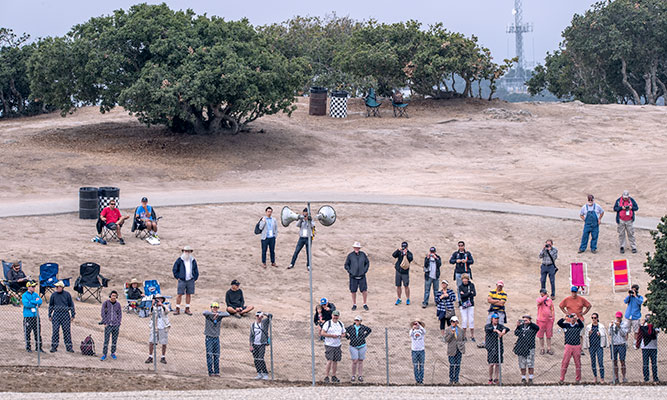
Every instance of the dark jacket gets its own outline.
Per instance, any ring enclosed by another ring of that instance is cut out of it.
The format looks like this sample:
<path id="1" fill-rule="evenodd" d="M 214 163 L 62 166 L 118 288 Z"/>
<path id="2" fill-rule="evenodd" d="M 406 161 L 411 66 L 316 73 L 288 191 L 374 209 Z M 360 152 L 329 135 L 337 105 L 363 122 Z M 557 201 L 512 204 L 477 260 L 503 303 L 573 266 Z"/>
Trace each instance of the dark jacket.
<path id="1" fill-rule="evenodd" d="M 11 282 L 16 282 L 20 279 L 26 278 L 26 276 L 22 269 L 19 269 L 19 271 L 16 271 L 12 268 L 10 268 L 7 275 L 7 280 Z"/>
<path id="2" fill-rule="evenodd" d="M 470 266 L 474 263 L 474 259 L 469 251 L 461 252 L 457 250 L 452 255 L 449 260 L 450 264 L 455 265 L 454 276 L 454 280 L 456 273 L 461 274 L 465 273 L 469 274 L 471 280 L 472 278 L 472 272 Z M 467 256 L 467 261 L 465 264 L 455 262 L 460 259 L 465 259 Z"/>
<path id="3" fill-rule="evenodd" d="M 494 330 L 492 323 L 488 323 L 490 324 L 485 325 L 485 347 L 487 351 L 498 352 L 498 334 Z M 510 329 L 499 323 L 496 327 L 497 330 L 501 332 L 505 331 L 506 332 L 510 330 Z M 504 351 L 503 336 L 500 339 L 500 353 L 502 354 Z"/>
<path id="4" fill-rule="evenodd" d="M 366 338 L 373 331 L 368 327 L 362 324 L 360 324 L 358 335 L 354 324 L 353 324 L 346 327 L 346 333 L 345 337 L 350 340 L 350 347 L 358 347 L 362 346 L 366 344 Z"/>
<path id="5" fill-rule="evenodd" d="M 50 319 L 55 313 L 60 317 L 66 316 L 69 317 L 71 313 L 71 318 L 75 318 L 75 307 L 71 296 L 68 292 L 64 291 L 60 293 L 56 292 L 52 293 L 49 302 L 48 315 Z"/>
<path id="6" fill-rule="evenodd" d="M 459 296 L 459 305 L 460 307 L 466 300 L 470 300 L 471 306 L 474 306 L 474 298 L 476 294 L 475 284 L 469 281 L 468 285 L 463 284 L 458 288 Z"/>
<path id="7" fill-rule="evenodd" d="M 122 308 L 119 301 L 113 303 L 109 300 L 106 300 L 102 306 L 101 312 L 102 324 L 108 326 L 120 326 L 122 319 Z"/>
<path id="8" fill-rule="evenodd" d="M 426 255 L 424 262 L 424 269 L 425 279 L 429 278 L 430 266 L 430 257 Z M 442 260 L 440 256 L 436 255 L 435 259 L 436 269 L 436 279 L 439 279 L 440 275 L 440 268 L 442 264 Z"/>
<path id="9" fill-rule="evenodd" d="M 265 345 L 269 344 L 269 340 L 270 336 L 269 327 L 272 318 L 272 314 L 263 314 L 266 316 L 262 320 L 259 326 L 261 332 L 261 336 L 260 341 L 261 345 Z M 255 333 L 254 329 L 257 322 L 255 320 L 251 325 L 250 330 L 249 341 L 251 346 L 254 345 Z"/>
<path id="10" fill-rule="evenodd" d="M 540 328 L 537 324 L 531 322 L 527 327 L 525 324 L 518 325 L 515 329 L 514 334 L 518 337 L 513 350 L 516 355 L 525 357 L 530 354 L 530 350 L 535 348 L 535 339 L 536 335 Z"/>
<path id="11" fill-rule="evenodd" d="M 327 310 L 323 308 L 322 313 L 322 322 L 325 322 L 332 319 L 332 312 L 337 309 L 336 308 L 334 303 L 329 302 L 328 304 L 329 310 Z M 319 323 L 319 317 L 317 311 L 317 309 L 315 309 L 314 314 L 314 323 Z"/>
<path id="12" fill-rule="evenodd" d="M 245 304 L 243 292 L 240 288 L 236 291 L 229 289 L 226 293 L 225 302 L 228 307 L 239 308 L 244 308 Z"/>
<path id="13" fill-rule="evenodd" d="M 354 252 L 349 253 L 346 259 L 344 266 L 345 269 L 351 277 L 355 278 L 358 277 L 362 277 L 368 272 L 370 263 L 368 258 L 362 250 L 358 254 Z"/>
<path id="14" fill-rule="evenodd" d="M 396 258 L 395 269 L 400 273 L 408 273 L 409 269 L 408 270 L 401 268 L 401 264 L 403 260 L 403 254 L 401 250 L 398 249 L 393 252 L 392 257 Z M 413 261 L 413 255 L 410 250 L 407 250 L 407 258 L 410 263 Z"/>
<path id="15" fill-rule="evenodd" d="M 185 280 L 186 274 L 184 261 L 179 257 L 174 264 L 172 271 L 174 278 L 181 280 Z M 196 281 L 199 275 L 196 261 L 194 258 L 191 260 L 192 266 L 192 280 Z"/>
<path id="16" fill-rule="evenodd" d="M 577 320 L 576 324 L 572 325 L 563 318 L 561 318 L 557 323 L 558 326 L 564 330 L 565 344 L 568 345 L 572 345 L 576 346 L 581 345 L 581 340 L 580 335 L 581 331 L 584 327 L 582 320 Z"/>
<path id="17" fill-rule="evenodd" d="M 130 300 L 138 300 L 142 298 L 143 297 L 141 289 L 129 287 L 127 291 L 127 298 Z"/>
<path id="18" fill-rule="evenodd" d="M 616 213 L 616 220 L 617 224 L 620 223 L 620 214 L 623 210 L 620 205 L 620 200 L 621 202 L 622 197 L 619 197 L 616 201 L 613 208 Z M 630 200 L 632 205 L 631 210 L 633 211 L 632 220 L 634 222 L 636 214 L 637 209 L 638 211 L 638 206 L 635 200 L 631 197 L 629 197 Z"/>

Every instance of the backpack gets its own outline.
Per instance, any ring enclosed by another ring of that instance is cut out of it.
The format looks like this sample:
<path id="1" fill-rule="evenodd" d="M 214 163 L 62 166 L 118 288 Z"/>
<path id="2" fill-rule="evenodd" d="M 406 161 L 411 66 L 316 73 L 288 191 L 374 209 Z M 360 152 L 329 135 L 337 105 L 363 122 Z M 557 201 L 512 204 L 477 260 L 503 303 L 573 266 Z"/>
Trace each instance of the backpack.
<path id="1" fill-rule="evenodd" d="M 10 303 L 10 298 L 9 294 L 5 291 L 0 291 L 0 305 L 6 305 Z"/>
<path id="2" fill-rule="evenodd" d="M 85 355 L 91 356 L 95 356 L 95 347 L 94 342 L 91 336 L 89 335 L 81 342 L 80 349 L 82 354 Z"/>
<path id="3" fill-rule="evenodd" d="M 254 234 L 258 235 L 262 233 L 262 230 L 260 228 L 260 223 L 262 220 L 262 218 L 260 218 L 260 219 L 255 226 L 254 230 Z"/>
<path id="4" fill-rule="evenodd" d="M 328 320 L 326 324 L 325 323 L 326 329 L 323 325 L 323 330 L 327 332 L 331 327 L 331 320 Z M 344 329 L 344 326 L 342 322 L 340 321 L 336 322 L 340 325 L 341 329 L 345 330 Z"/>

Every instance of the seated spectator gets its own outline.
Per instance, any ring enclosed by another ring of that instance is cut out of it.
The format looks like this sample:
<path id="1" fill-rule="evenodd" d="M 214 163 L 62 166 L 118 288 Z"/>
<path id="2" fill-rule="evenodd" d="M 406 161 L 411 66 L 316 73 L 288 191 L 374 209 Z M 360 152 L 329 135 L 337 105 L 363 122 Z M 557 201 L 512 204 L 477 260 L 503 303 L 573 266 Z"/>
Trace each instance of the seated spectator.
<path id="1" fill-rule="evenodd" d="M 227 312 L 230 314 L 240 318 L 254 309 L 254 306 L 246 306 L 244 299 L 243 292 L 240 288 L 240 282 L 235 279 L 231 283 L 231 288 L 226 292 L 225 301 L 227 305 Z"/>
<path id="2" fill-rule="evenodd" d="M 133 278 L 130 282 L 130 287 L 128 288 L 127 295 L 128 300 L 140 300 L 143 296 L 142 290 L 139 287 L 139 281 L 135 278 Z"/>
<path id="3" fill-rule="evenodd" d="M 141 204 L 136 210 L 135 219 L 137 223 L 137 229 L 142 230 L 146 229 L 150 233 L 148 235 L 159 239 L 157 232 L 157 220 L 155 219 L 152 207 L 148 204 L 148 200 L 146 196 L 141 199 Z"/>
<path id="4" fill-rule="evenodd" d="M 122 239 L 121 229 L 124 222 L 130 216 L 122 216 L 120 210 L 116 206 L 116 202 L 113 200 L 111 200 L 108 207 L 105 207 L 100 214 L 100 218 L 108 229 L 115 231 L 121 245 L 125 244 L 123 237 Z"/>
<path id="5" fill-rule="evenodd" d="M 21 263 L 14 263 L 12 267 L 9 271 L 7 277 L 8 282 L 8 286 L 13 290 L 18 292 L 19 291 L 26 288 L 27 283 L 31 280 L 26 276 L 21 267 Z"/>

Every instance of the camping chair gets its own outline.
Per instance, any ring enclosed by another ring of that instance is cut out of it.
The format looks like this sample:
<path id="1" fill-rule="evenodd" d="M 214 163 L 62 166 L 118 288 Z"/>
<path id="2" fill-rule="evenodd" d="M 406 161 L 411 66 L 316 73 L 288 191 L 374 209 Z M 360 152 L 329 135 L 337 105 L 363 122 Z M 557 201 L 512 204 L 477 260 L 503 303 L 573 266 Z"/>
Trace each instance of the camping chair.
<path id="1" fill-rule="evenodd" d="M 80 265 L 80 275 L 77 279 L 74 286 L 74 290 L 78 292 L 77 300 L 84 301 L 92 297 L 102 304 L 101 295 L 102 288 L 108 286 L 109 279 L 106 278 L 100 275 L 100 265 L 92 262 L 88 262 Z"/>
<path id="2" fill-rule="evenodd" d="M 380 117 L 379 109 L 382 103 L 377 101 L 375 90 L 371 87 L 369 93 L 365 98 L 365 102 L 367 114 L 367 117 L 373 116 Z"/>
<path id="3" fill-rule="evenodd" d="M 394 95 L 396 94 L 392 95 L 392 102 L 394 117 L 402 117 L 409 118 L 408 112 L 407 109 L 409 103 L 403 101 L 401 96 L 400 100 Z"/>
<path id="4" fill-rule="evenodd" d="M 168 300 L 172 296 L 166 296 L 161 294 L 160 284 L 158 280 L 144 280 L 144 299 L 148 299 L 152 300 L 156 295 L 162 295 L 167 300 L 163 303 L 169 308 L 170 312 L 172 310 L 170 302 Z"/>
<path id="5" fill-rule="evenodd" d="M 7 262 L 2 260 L 4 278 L 2 281 L 2 283 L 5 287 L 10 297 L 10 302 L 14 305 L 21 305 L 21 296 L 27 289 L 24 287 L 17 289 L 10 284 L 9 277 L 9 272 L 12 268 L 14 262 Z M 22 267 L 22 261 L 18 261 L 18 264 Z M 26 277 L 30 280 L 29 276 Z"/>
<path id="6" fill-rule="evenodd" d="M 137 218 L 137 214 L 140 206 L 135 209 L 131 231 L 135 233 L 135 237 L 139 238 L 143 240 L 147 238 L 149 234 L 149 232 L 144 224 L 141 220 Z M 163 217 L 157 217 L 154 207 L 151 210 L 151 215 L 154 221 L 158 221 Z"/>
<path id="7" fill-rule="evenodd" d="M 579 289 L 579 294 L 588 295 L 590 290 L 590 285 L 591 281 L 587 274 L 587 264 L 579 262 L 577 263 L 571 263 L 570 268 L 570 286 L 577 286 Z"/>
<path id="8" fill-rule="evenodd" d="M 96 225 L 98 236 L 101 240 L 106 241 L 113 239 L 117 241 L 118 241 L 118 238 L 115 230 L 109 229 L 99 216 Z"/>
<path id="9" fill-rule="evenodd" d="M 55 263 L 46 263 L 41 265 L 40 266 L 40 271 L 39 280 L 40 290 L 40 294 L 43 299 L 46 299 L 46 294 L 51 293 L 55 291 L 55 285 L 59 280 L 57 276 L 59 269 L 59 265 Z M 61 279 L 65 287 L 69 287 L 71 278 L 67 278 Z"/>
<path id="10" fill-rule="evenodd" d="M 621 260 L 612 260 L 612 290 L 614 294 L 616 289 L 616 288 L 624 286 L 631 287 L 631 280 L 628 259 L 623 259 Z"/>

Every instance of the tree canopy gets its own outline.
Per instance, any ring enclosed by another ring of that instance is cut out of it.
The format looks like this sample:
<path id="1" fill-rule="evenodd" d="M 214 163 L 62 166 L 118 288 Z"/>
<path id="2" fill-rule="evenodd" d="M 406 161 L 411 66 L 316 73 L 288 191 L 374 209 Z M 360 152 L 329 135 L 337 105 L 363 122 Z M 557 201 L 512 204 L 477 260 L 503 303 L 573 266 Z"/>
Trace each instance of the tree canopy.
<path id="1" fill-rule="evenodd" d="M 667 216 L 664 216 L 658 226 L 656 231 L 651 231 L 655 246 L 655 252 L 653 256 L 647 254 L 647 260 L 644 265 L 646 273 L 652 278 L 648 285 L 648 292 L 646 296 L 646 305 L 653 314 L 653 324 L 663 329 L 667 329 Z"/>

